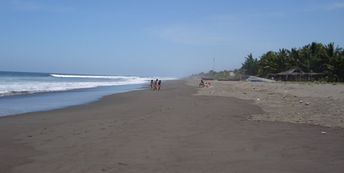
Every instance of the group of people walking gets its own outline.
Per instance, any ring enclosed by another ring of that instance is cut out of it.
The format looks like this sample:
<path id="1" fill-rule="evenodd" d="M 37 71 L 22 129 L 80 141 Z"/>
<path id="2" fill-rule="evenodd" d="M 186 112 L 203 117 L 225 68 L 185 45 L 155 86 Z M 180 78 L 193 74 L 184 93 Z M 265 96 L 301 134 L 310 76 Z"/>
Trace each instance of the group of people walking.
<path id="1" fill-rule="evenodd" d="M 161 82 L 162 84 L 161 80 L 157 79 L 154 81 L 155 80 L 151 80 L 150 85 L 151 89 L 157 91 L 159 91 L 161 87 Z"/>

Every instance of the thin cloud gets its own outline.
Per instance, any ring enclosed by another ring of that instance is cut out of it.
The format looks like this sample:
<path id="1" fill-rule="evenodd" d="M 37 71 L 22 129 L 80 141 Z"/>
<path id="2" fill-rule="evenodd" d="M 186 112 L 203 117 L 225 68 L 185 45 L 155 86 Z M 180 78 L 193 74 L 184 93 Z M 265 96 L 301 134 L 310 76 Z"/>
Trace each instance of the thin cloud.
<path id="1" fill-rule="evenodd" d="M 327 7 L 327 10 L 343 10 L 344 8 L 344 2 L 340 2 L 332 4 Z"/>
<path id="2" fill-rule="evenodd" d="M 208 31 L 203 30 L 200 28 L 191 27 L 180 25 L 176 26 L 172 26 L 160 28 L 153 29 L 149 30 L 152 32 L 160 38 L 164 40 L 172 42 L 181 44 L 196 45 L 203 45 L 214 44 L 219 43 L 223 41 L 223 38 L 214 33 L 212 33 Z"/>
<path id="3" fill-rule="evenodd" d="M 43 7 L 39 4 L 32 2 L 26 1 L 16 0 L 12 0 L 10 3 L 12 6 L 13 7 L 18 10 L 31 11 L 35 11 L 43 9 L 41 8 Z"/>
<path id="4" fill-rule="evenodd" d="M 217 14 L 213 15 L 205 17 L 206 21 L 207 20 L 218 22 L 219 20 L 219 22 L 226 21 L 233 21 L 237 20 L 238 16 L 237 15 L 229 14 Z"/>
<path id="5" fill-rule="evenodd" d="M 57 6 L 40 3 L 36 1 L 22 0 L 10 0 L 8 4 L 15 10 L 22 11 L 33 12 L 37 11 L 46 12 L 62 12 L 71 11 L 72 9 L 73 8 L 62 6 Z"/>
<path id="6" fill-rule="evenodd" d="M 284 18 L 288 16 L 289 15 L 285 12 L 281 11 L 270 11 L 268 12 L 263 12 L 245 13 L 227 14 L 217 14 L 209 16 L 208 15 L 205 19 L 212 22 L 221 23 L 235 22 L 239 22 L 244 19 L 247 20 L 251 19 L 270 18 Z"/>
<path id="7" fill-rule="evenodd" d="M 333 3 L 329 3 L 315 6 L 308 8 L 303 11 L 307 12 L 324 12 L 328 11 L 329 12 L 331 11 L 344 10 L 344 2 L 337 2 Z"/>

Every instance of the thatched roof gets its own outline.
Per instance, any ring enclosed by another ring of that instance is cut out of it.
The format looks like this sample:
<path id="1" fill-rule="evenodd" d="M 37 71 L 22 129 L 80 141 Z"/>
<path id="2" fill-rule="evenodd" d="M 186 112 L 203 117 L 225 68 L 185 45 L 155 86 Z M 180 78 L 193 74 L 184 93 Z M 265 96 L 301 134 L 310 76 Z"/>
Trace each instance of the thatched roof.
<path id="1" fill-rule="evenodd" d="M 283 72 L 277 73 L 279 75 L 297 75 L 304 74 L 304 73 L 300 68 L 296 67 L 294 68 L 293 68 Z"/>
<path id="2" fill-rule="evenodd" d="M 303 72 L 301 68 L 297 67 L 296 67 L 294 68 L 293 68 L 283 72 L 277 73 L 277 75 L 320 75 L 324 73 L 313 73 L 315 72 L 305 73 L 304 70 Z"/>
<path id="3" fill-rule="evenodd" d="M 212 77 L 201 77 L 202 80 L 214 80 L 214 78 Z"/>

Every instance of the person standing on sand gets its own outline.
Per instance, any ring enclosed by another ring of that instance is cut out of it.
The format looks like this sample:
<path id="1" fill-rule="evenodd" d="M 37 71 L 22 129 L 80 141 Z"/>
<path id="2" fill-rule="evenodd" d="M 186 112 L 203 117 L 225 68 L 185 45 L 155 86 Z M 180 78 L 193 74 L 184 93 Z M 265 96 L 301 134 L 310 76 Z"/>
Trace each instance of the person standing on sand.
<path id="1" fill-rule="evenodd" d="M 158 83 L 158 92 L 160 90 L 161 86 L 161 80 L 159 80 Z"/>
<path id="2" fill-rule="evenodd" d="M 154 89 L 152 90 L 157 90 L 157 89 L 158 85 L 157 87 L 158 83 L 158 79 L 156 79 L 154 83 Z"/>
<path id="3" fill-rule="evenodd" d="M 201 88 L 205 87 L 204 81 L 202 79 L 200 83 L 199 84 L 200 89 Z"/>
<path id="4" fill-rule="evenodd" d="M 153 79 L 152 81 L 151 79 L 150 84 L 151 89 L 153 89 Z"/>

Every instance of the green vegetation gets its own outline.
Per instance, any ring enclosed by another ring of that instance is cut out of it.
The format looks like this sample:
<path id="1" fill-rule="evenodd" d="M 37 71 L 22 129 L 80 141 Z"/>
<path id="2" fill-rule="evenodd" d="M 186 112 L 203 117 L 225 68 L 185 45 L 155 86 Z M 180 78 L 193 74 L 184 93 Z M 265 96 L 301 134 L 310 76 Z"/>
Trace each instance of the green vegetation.
<path id="1" fill-rule="evenodd" d="M 247 75 L 257 75 L 258 71 L 258 66 L 259 68 L 258 63 L 259 63 L 257 59 L 255 58 L 253 58 L 252 54 L 249 54 L 246 58 L 245 63 L 242 64 L 241 70 Z"/>
<path id="2" fill-rule="evenodd" d="M 210 78 L 218 80 L 239 80 L 241 76 L 241 74 L 239 70 L 230 71 L 226 70 L 217 72 L 212 70 L 208 71 L 210 72 L 205 73 L 203 72 L 199 74 L 192 76 L 199 76 L 203 77 Z"/>
<path id="3" fill-rule="evenodd" d="M 279 73 L 290 69 L 294 67 L 299 67 L 305 72 L 323 73 L 325 80 L 330 82 L 337 81 L 344 82 L 344 52 L 343 48 L 338 47 L 334 46 L 334 42 L 327 45 L 322 44 L 314 42 L 303 47 L 298 49 L 294 48 L 290 50 L 286 49 L 281 49 L 277 52 L 271 51 L 263 54 L 259 59 L 253 58 L 252 54 L 248 55 L 240 70 L 244 73 L 248 75 L 255 75 L 263 77 L 267 77 L 268 74 Z"/>
<path id="4" fill-rule="evenodd" d="M 230 76 L 230 71 L 226 71 L 228 70 L 217 72 L 212 70 L 206 73 L 201 73 L 196 76 L 206 77 L 221 80 L 235 80 L 239 79 L 243 76 L 251 75 L 253 76 L 268 77 L 269 74 L 273 74 L 282 72 L 296 67 L 301 68 L 301 70 L 307 73 L 313 72 L 316 73 L 324 73 L 322 80 L 330 82 L 344 82 L 344 49 L 340 47 L 336 46 L 332 43 L 326 45 L 324 44 L 314 42 L 300 48 L 292 48 L 291 50 L 285 49 L 281 49 L 277 52 L 273 51 L 269 51 L 265 53 L 259 58 L 254 58 L 252 54 L 250 54 L 245 58 L 245 62 L 243 63 L 241 68 L 233 71 L 232 76 Z"/>

